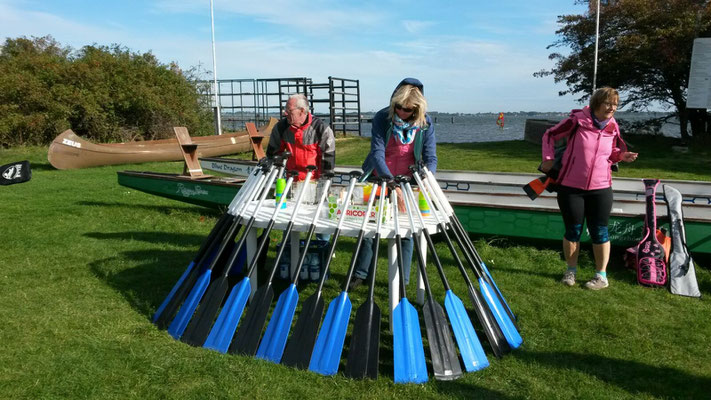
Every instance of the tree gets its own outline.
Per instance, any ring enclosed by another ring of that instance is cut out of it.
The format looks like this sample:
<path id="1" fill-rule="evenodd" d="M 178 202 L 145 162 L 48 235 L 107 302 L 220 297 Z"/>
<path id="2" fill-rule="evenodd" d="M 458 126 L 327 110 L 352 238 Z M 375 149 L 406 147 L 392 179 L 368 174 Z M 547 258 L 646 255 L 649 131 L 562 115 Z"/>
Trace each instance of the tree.
<path id="1" fill-rule="evenodd" d="M 657 104 L 673 109 L 680 122 L 680 132 L 683 139 L 688 139 L 687 125 L 689 113 L 686 108 L 686 94 L 693 42 L 694 38 L 711 36 L 711 3 L 707 0 L 614 0 L 601 7 L 597 85 L 615 87 L 623 93 L 623 105 L 632 110 L 646 110 L 651 105 Z M 594 0 L 576 0 L 576 4 L 593 3 L 585 15 L 566 15 L 558 17 L 558 23 L 563 26 L 555 33 L 560 37 L 547 48 L 567 47 L 571 50 L 570 54 L 553 53 L 548 57 L 557 62 L 551 70 L 541 70 L 533 75 L 538 77 L 553 76 L 556 82 L 566 82 L 567 88 L 558 94 L 580 94 L 581 102 L 590 96 L 593 81 L 596 9 Z"/>
<path id="2" fill-rule="evenodd" d="M 182 71 L 174 64 L 167 65 L 160 63 L 152 53 L 136 53 L 118 45 L 106 46 L 90 45 L 76 51 L 68 47 L 63 47 L 52 38 L 48 37 L 7 39 L 0 47 L 0 144 L 48 144 L 63 130 L 70 128 L 79 134 L 95 141 L 124 141 L 137 138 L 152 139 L 172 136 L 172 126 L 187 126 L 192 135 L 209 134 L 212 130 L 212 115 L 206 98 L 198 93 L 200 83 L 192 70 Z"/>

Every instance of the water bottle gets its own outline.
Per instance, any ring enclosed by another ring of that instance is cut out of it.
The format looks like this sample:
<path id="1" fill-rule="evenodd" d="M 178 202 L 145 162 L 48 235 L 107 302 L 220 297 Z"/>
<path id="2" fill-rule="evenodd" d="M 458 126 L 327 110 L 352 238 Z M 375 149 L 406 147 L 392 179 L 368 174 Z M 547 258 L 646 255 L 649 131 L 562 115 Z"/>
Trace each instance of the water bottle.
<path id="1" fill-rule="evenodd" d="M 307 266 L 305 262 L 300 272 L 300 280 L 305 280 L 309 279 L 309 271 L 308 264 Z"/>
<path id="2" fill-rule="evenodd" d="M 310 280 L 315 281 L 319 279 L 320 277 L 320 266 L 318 254 L 311 254 L 311 258 L 309 266 L 309 276 Z"/>
<path id="3" fill-rule="evenodd" d="M 418 198 L 419 209 L 423 217 L 426 217 L 430 215 L 430 208 L 422 191 L 419 191 L 419 200 Z"/>
<path id="4" fill-rule="evenodd" d="M 276 180 L 275 191 L 275 202 L 277 206 L 281 200 L 286 185 L 286 181 L 284 178 L 280 178 Z M 282 208 L 286 208 L 286 203 L 282 204 Z"/>

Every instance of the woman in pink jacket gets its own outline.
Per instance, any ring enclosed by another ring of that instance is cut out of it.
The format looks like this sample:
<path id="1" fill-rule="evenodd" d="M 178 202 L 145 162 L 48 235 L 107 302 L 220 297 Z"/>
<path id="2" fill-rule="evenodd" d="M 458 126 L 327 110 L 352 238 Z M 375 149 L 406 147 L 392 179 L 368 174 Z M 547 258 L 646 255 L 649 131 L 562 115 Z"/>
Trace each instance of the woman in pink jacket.
<path id="1" fill-rule="evenodd" d="M 554 147 L 556 140 L 569 139 L 556 181 L 557 198 L 565 226 L 565 232 L 563 240 L 563 253 L 568 267 L 561 281 L 564 285 L 573 286 L 575 282 L 583 223 L 586 219 L 588 229 L 593 245 L 593 251 L 596 267 L 596 274 L 591 280 L 585 283 L 586 288 L 597 290 L 609 287 L 606 272 L 610 251 L 608 224 L 613 198 L 611 186 L 611 165 L 619 161 L 633 162 L 639 154 L 626 151 L 626 147 L 620 136 L 619 127 L 613 116 L 618 106 L 619 95 L 616 89 L 606 87 L 596 90 L 591 98 L 589 107 L 572 111 L 570 116 L 545 132 L 543 138 L 541 171 L 548 173 L 554 166 L 555 152 Z"/>

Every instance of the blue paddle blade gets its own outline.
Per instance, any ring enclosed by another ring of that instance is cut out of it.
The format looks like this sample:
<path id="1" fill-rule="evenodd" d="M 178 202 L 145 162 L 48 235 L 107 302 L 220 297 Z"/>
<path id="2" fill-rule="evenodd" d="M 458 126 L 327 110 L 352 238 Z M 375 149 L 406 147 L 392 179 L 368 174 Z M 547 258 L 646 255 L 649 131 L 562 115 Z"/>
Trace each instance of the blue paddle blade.
<path id="1" fill-rule="evenodd" d="M 344 291 L 335 299 L 331 301 L 325 318 L 315 344 L 309 366 L 309 370 L 325 375 L 333 375 L 337 373 L 345 339 L 346 331 L 349 320 L 352 307 L 348 294 Z"/>
<path id="2" fill-rule="evenodd" d="M 256 357 L 276 363 L 280 363 L 284 350 L 293 319 L 299 296 L 296 286 L 292 283 L 280 296 L 257 352 Z"/>
<path id="3" fill-rule="evenodd" d="M 250 294 L 251 290 L 250 278 L 246 277 L 233 287 L 214 325 L 203 346 L 203 347 L 215 350 L 222 353 L 226 353 L 232 340 Z"/>
<path id="4" fill-rule="evenodd" d="M 205 292 L 209 284 L 211 275 L 211 270 L 208 269 L 199 277 L 185 301 L 174 319 L 171 323 L 168 329 L 168 333 L 176 339 L 180 339 Z"/>
<path id="5" fill-rule="evenodd" d="M 175 294 L 178 289 L 186 278 L 190 273 L 195 264 L 194 261 L 192 261 L 166 297 L 163 302 L 156 311 L 151 322 L 155 323 L 161 314 Z"/>
<path id="6" fill-rule="evenodd" d="M 480 290 L 497 322 L 509 345 L 513 349 L 518 348 L 523 342 L 522 338 L 508 315 L 499 301 L 497 296 L 493 293 L 491 288 L 482 277 L 479 280 Z"/>
<path id="7" fill-rule="evenodd" d="M 505 299 L 489 271 L 484 262 L 482 260 L 481 265 L 481 266 L 484 271 L 494 286 L 494 288 L 497 292 L 500 298 L 503 302 L 503 304 L 507 309 L 510 316 L 514 316 L 513 318 L 516 318 L 515 317 L 512 311 Z"/>
<path id="8" fill-rule="evenodd" d="M 487 367 L 489 364 L 481 344 L 476 334 L 462 301 L 449 289 L 445 296 L 445 306 L 460 352 L 463 361 L 467 372 L 473 372 Z"/>
<path id="9" fill-rule="evenodd" d="M 406 298 L 403 298 L 393 312 L 393 345 L 394 367 L 394 379 L 395 383 L 422 383 L 427 382 L 428 377 L 418 315 L 416 310 L 409 302 Z"/>

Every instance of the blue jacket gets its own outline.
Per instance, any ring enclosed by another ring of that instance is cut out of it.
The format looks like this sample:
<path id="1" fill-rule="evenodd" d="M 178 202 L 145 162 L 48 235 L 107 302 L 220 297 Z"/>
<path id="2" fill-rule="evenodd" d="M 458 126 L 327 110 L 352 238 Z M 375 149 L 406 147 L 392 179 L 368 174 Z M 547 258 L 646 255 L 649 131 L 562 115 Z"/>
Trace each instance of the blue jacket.
<path id="1" fill-rule="evenodd" d="M 376 113 L 373 119 L 371 134 L 371 149 L 363 164 L 362 168 L 365 173 L 370 173 L 375 168 L 378 176 L 390 179 L 393 177 L 385 162 L 385 148 L 392 134 L 392 126 L 388 115 L 389 111 L 389 107 L 385 107 Z M 418 134 L 415 139 L 414 146 L 414 154 L 416 162 L 422 160 L 430 171 L 434 173 L 437 167 L 436 144 L 435 132 L 433 124 L 429 115 L 426 115 L 426 125 Z M 424 95 L 424 90 L 421 82 L 414 78 L 406 78 L 398 84 L 393 93 L 403 85 L 409 84 L 418 87 Z"/>

